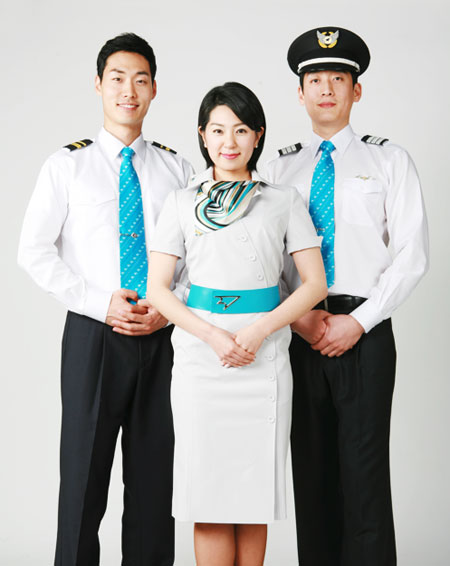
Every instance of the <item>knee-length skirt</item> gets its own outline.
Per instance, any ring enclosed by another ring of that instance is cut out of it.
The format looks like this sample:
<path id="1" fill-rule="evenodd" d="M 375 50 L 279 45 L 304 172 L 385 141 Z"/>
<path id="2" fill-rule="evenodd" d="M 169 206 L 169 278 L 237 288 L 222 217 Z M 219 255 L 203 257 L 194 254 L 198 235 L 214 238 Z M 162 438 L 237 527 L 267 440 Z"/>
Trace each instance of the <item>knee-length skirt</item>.
<path id="1" fill-rule="evenodd" d="M 173 515 L 177 520 L 214 523 L 239 523 L 262 524 L 286 518 L 285 471 L 291 420 L 292 378 L 288 349 L 291 338 L 290 327 L 284 327 L 266 339 L 257 353 L 255 362 L 242 368 L 224 368 L 215 352 L 203 341 L 177 327 L 173 331 L 174 360 L 171 395 L 175 432 Z M 192 308 L 194 314 L 232 333 L 254 321 L 263 314 L 215 314 Z"/>

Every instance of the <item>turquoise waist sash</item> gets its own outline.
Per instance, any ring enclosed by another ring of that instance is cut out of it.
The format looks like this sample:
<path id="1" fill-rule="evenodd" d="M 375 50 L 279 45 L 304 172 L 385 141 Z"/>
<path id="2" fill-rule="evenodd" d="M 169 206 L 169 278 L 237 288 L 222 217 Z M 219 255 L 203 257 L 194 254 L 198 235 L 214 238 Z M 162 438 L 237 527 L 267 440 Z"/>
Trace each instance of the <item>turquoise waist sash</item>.
<path id="1" fill-rule="evenodd" d="M 278 286 L 266 288 L 249 290 L 232 290 L 214 289 L 195 285 L 191 285 L 187 306 L 208 311 L 214 313 L 238 314 L 260 312 L 267 312 L 272 310 L 280 304 L 280 298 Z"/>

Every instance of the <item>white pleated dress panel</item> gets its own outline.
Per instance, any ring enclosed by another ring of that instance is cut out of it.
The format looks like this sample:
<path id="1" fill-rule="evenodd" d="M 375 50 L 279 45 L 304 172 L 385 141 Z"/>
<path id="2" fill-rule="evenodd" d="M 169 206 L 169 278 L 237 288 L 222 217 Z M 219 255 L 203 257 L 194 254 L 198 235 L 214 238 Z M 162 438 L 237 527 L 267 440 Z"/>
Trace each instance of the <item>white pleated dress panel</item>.
<path id="1" fill-rule="evenodd" d="M 224 368 L 215 353 L 207 344 L 176 326 L 172 336 L 174 351 L 171 396 L 175 433 L 173 516 L 178 520 L 213 523 L 266 523 L 286 517 L 285 470 L 291 419 L 292 379 L 288 351 L 291 336 L 290 327 L 284 327 L 267 338 L 257 353 L 255 362 L 242 368 Z M 195 187 L 172 193 L 165 203 L 150 249 L 183 257 L 185 253 L 190 283 L 206 287 L 235 290 L 264 288 L 278 285 L 283 264 L 283 253 L 286 248 L 288 253 L 320 245 L 308 213 L 296 191 L 261 182 L 260 190 L 253 198 L 243 218 L 218 231 L 196 236 L 194 226 L 194 198 L 199 185 L 205 178 L 205 173 L 197 177 Z M 198 316 L 214 325 L 232 332 L 250 324 L 266 313 L 234 314 L 217 314 L 198 309 L 190 309 Z"/>

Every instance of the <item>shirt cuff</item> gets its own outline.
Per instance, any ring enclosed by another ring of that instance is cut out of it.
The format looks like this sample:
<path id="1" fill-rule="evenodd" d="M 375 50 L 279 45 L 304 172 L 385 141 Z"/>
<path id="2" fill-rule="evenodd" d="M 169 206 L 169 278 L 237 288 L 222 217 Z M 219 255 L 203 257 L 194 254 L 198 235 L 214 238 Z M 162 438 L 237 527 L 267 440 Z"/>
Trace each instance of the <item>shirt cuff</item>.
<path id="1" fill-rule="evenodd" d="M 99 321 L 105 323 L 112 295 L 112 292 L 105 291 L 94 287 L 87 287 L 86 292 L 86 298 L 82 314 Z"/>
<path id="2" fill-rule="evenodd" d="M 369 298 L 354 310 L 350 313 L 353 318 L 359 322 L 364 329 L 366 334 L 367 333 L 384 319 L 382 314 L 379 311 L 372 303 Z"/>

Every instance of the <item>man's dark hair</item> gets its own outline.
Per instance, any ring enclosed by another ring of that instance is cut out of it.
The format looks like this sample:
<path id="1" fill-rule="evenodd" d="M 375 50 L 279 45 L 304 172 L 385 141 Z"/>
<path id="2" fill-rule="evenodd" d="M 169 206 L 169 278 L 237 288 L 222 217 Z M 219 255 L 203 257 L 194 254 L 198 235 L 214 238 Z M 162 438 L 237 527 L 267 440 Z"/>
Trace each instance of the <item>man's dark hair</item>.
<path id="1" fill-rule="evenodd" d="M 97 73 L 102 81 L 104 71 L 108 57 L 117 52 L 122 51 L 140 54 L 147 59 L 150 69 L 152 84 L 155 78 L 157 68 L 155 56 L 152 48 L 144 39 L 133 33 L 124 33 L 107 41 L 101 49 L 97 58 Z"/>
<path id="2" fill-rule="evenodd" d="M 303 91 L 304 78 L 306 73 L 310 73 L 319 72 L 322 70 L 334 70 L 332 69 L 314 69 L 316 70 L 307 71 L 300 73 L 299 77 L 301 90 L 302 89 Z M 358 73 L 351 71 L 347 69 L 333 69 L 340 72 L 347 72 L 351 75 L 352 79 L 353 87 L 358 81 L 358 77 L 359 77 Z"/>
<path id="3" fill-rule="evenodd" d="M 251 171 L 256 168 L 256 164 L 263 150 L 266 131 L 266 124 L 264 112 L 261 103 L 253 92 L 245 86 L 236 82 L 228 82 L 223 85 L 215 87 L 208 92 L 202 101 L 200 106 L 198 118 L 198 127 L 204 132 L 212 111 L 217 106 L 224 105 L 230 108 L 242 122 L 255 132 L 260 132 L 263 127 L 264 131 L 258 142 L 258 147 L 254 149 L 252 156 L 247 165 L 247 169 Z M 199 144 L 201 152 L 206 161 L 207 167 L 214 165 L 204 145 L 203 139 L 199 132 Z"/>

